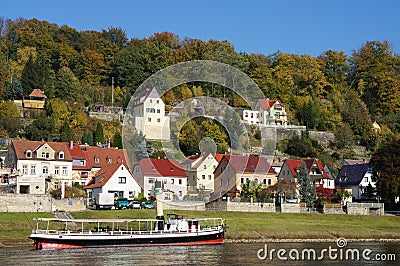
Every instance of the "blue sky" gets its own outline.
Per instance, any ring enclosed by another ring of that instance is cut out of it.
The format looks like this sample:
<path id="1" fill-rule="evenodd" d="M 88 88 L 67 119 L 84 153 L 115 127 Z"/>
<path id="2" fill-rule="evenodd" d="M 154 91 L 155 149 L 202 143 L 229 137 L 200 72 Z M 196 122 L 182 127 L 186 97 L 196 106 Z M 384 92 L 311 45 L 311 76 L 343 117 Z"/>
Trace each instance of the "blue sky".
<path id="1" fill-rule="evenodd" d="M 369 40 L 383 41 L 387 40 L 391 42 L 395 52 L 400 54 L 400 1 L 342 0 L 321 1 L 314 0 L 248 1 L 225 1 L 211 0 L 192 1 L 188 0 L 152 1 L 103 1 L 99 0 L 39 1 L 18 0 L 20 1 L 4 1 L 1 5 L 0 17 L 12 19 L 20 17 L 46 20 L 60 26 L 64 24 L 80 30 L 95 30 L 100 31 L 111 26 L 124 28 L 129 38 L 137 37 L 141 38 L 150 36 L 156 32 L 170 31 L 178 35 L 182 39 L 186 37 L 206 40 L 213 39 L 230 41 L 238 52 L 269 54 L 279 51 L 287 53 L 318 55 L 327 50 L 343 51 L 349 55 Z"/>

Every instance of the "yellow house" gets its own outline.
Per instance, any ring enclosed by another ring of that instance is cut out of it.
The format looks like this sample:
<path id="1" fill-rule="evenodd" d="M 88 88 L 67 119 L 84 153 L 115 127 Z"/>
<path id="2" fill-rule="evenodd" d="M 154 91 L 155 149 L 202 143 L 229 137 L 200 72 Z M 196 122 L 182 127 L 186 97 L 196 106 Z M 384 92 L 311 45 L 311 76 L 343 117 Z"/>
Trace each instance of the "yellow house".
<path id="1" fill-rule="evenodd" d="M 265 158 L 253 156 L 229 155 L 224 155 L 214 172 L 214 197 L 219 197 L 226 196 L 232 198 L 239 197 L 242 189 L 243 184 L 247 183 L 247 181 L 256 181 L 264 187 L 273 186 L 277 181 L 276 172 L 267 161 Z"/>

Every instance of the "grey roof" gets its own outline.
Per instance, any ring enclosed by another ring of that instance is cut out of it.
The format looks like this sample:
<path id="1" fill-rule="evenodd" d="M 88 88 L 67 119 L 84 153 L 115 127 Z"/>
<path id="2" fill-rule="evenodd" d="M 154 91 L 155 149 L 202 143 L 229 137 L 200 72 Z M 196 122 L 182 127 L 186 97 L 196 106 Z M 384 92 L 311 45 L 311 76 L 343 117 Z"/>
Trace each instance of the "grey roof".
<path id="1" fill-rule="evenodd" d="M 369 165 L 365 163 L 366 164 L 345 165 L 343 166 L 338 175 L 336 179 L 336 185 L 340 186 L 341 187 L 346 187 L 359 185 L 362 180 L 367 172 L 369 167 Z"/>

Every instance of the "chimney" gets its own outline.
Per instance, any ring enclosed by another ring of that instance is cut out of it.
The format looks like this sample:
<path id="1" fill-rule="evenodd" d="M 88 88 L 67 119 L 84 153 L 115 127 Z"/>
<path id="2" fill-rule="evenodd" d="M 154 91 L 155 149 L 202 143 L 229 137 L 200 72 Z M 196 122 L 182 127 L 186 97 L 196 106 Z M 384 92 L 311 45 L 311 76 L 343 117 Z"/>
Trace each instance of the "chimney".
<path id="1" fill-rule="evenodd" d="M 73 149 L 73 141 L 70 141 L 69 145 L 70 149 Z"/>

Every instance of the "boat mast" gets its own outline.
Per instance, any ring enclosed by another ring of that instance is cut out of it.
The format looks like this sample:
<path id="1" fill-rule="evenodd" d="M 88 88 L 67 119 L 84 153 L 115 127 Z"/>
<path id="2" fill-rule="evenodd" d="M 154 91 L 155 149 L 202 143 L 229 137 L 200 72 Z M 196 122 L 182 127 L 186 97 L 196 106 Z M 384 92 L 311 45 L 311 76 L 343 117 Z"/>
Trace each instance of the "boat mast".
<path id="1" fill-rule="evenodd" d="M 156 181 L 155 184 L 155 188 L 156 204 L 157 214 L 156 219 L 158 220 L 156 224 L 156 226 L 158 230 L 163 230 L 164 228 L 164 221 L 165 221 L 163 212 L 162 201 L 162 186 L 161 181 Z"/>

